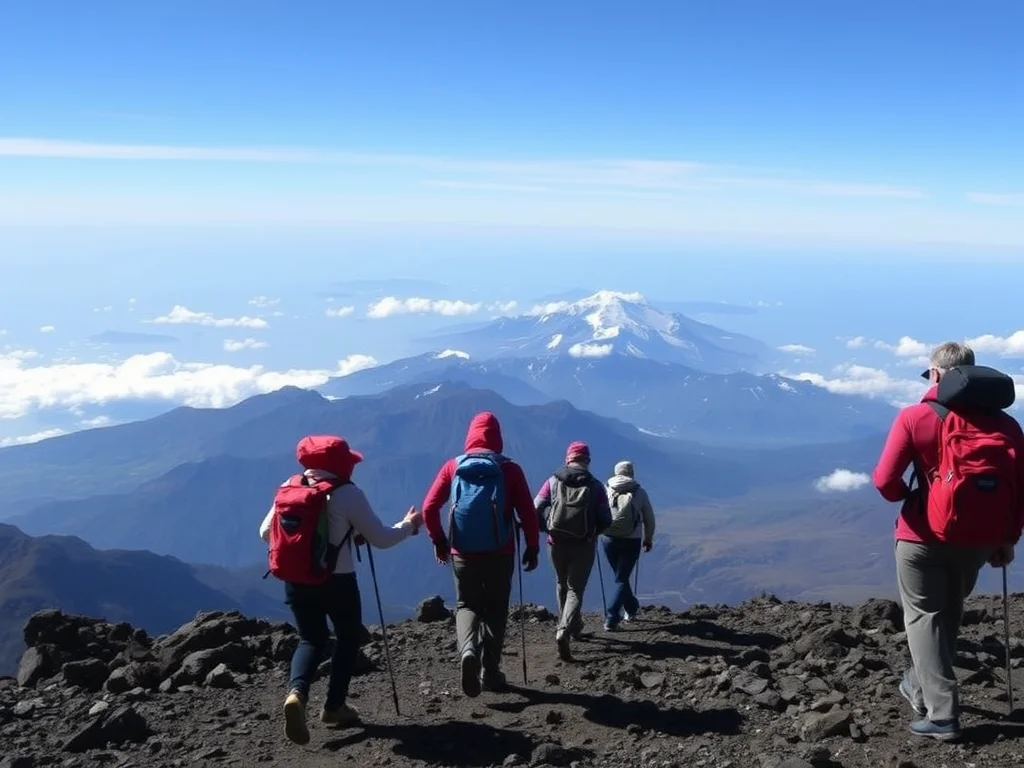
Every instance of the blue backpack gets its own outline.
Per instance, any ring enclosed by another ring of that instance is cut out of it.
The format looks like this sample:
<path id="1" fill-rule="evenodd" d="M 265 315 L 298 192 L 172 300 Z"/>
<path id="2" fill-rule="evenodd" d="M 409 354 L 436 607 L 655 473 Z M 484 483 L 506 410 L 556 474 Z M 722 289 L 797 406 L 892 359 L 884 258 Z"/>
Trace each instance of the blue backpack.
<path id="1" fill-rule="evenodd" d="M 472 453 L 457 456 L 455 474 L 452 482 L 450 498 L 450 536 L 452 546 L 461 553 L 487 553 L 503 549 L 514 534 L 511 518 L 507 513 L 507 502 L 504 473 L 501 465 L 506 459 L 498 453 Z"/>

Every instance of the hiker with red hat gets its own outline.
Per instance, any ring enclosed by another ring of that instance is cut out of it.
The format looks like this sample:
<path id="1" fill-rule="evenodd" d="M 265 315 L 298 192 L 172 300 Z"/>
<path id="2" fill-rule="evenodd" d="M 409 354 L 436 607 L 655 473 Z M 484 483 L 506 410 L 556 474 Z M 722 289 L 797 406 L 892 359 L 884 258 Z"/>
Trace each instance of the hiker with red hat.
<path id="1" fill-rule="evenodd" d="M 513 510 L 517 515 L 525 540 L 522 564 L 526 572 L 537 568 L 539 547 L 538 521 L 528 483 L 520 465 L 503 455 L 504 445 L 499 421 L 492 412 L 480 412 L 472 418 L 466 435 L 463 454 L 448 460 L 442 465 L 423 502 L 423 518 L 439 564 L 452 562 L 456 589 L 456 628 L 462 690 L 469 697 L 477 697 L 482 691 L 501 692 L 507 691 L 507 680 L 500 668 L 514 571 L 518 537 Z M 447 502 L 449 506 L 447 535 L 442 524 L 441 510 Z"/>
<path id="2" fill-rule="evenodd" d="M 346 703 L 353 668 L 357 659 L 362 622 L 360 594 L 351 550 L 363 540 L 381 549 L 395 546 L 419 530 L 422 515 L 412 506 L 400 522 L 389 528 L 378 518 L 362 490 L 351 479 L 354 468 L 364 457 L 339 436 L 306 436 L 297 444 L 296 456 L 304 471 L 289 478 L 280 486 L 260 528 L 260 537 L 269 544 L 269 573 L 284 582 L 285 600 L 292 612 L 300 641 L 292 656 L 289 689 L 284 705 L 285 733 L 294 743 L 307 744 L 310 738 L 305 716 L 310 687 L 329 640 L 327 620 L 334 626 L 335 642 L 327 694 L 319 717 L 325 725 L 340 727 L 358 724 L 360 715 Z"/>
<path id="3" fill-rule="evenodd" d="M 611 525 L 612 519 L 604 484 L 590 473 L 590 447 L 584 442 L 572 442 L 566 451 L 565 464 L 544 482 L 534 502 L 540 516 L 543 530 L 547 531 L 552 563 L 556 573 L 559 620 L 556 630 L 556 644 L 560 658 L 566 661 L 572 660 L 570 638 L 580 638 L 583 629 L 582 608 L 585 589 L 594 565 L 598 536 Z"/>

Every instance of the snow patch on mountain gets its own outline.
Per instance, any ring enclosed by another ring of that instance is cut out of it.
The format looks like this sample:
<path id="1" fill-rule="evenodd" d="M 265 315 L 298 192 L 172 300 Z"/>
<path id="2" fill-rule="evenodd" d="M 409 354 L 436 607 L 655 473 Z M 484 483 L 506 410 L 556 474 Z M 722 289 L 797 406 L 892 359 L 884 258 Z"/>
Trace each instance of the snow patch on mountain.
<path id="1" fill-rule="evenodd" d="M 470 359 L 470 354 L 461 350 L 447 349 L 435 355 L 435 359 L 441 359 L 456 358 L 466 360 Z"/>
<path id="2" fill-rule="evenodd" d="M 564 337 L 564 334 L 554 334 L 551 339 L 547 345 L 547 349 L 552 350 L 557 349 L 561 343 Z"/>

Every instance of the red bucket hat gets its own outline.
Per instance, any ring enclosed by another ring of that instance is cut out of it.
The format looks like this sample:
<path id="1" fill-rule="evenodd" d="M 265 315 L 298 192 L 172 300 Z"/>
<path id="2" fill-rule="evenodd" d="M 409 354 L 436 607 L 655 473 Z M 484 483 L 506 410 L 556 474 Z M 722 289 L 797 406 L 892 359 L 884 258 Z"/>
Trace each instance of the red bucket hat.
<path id="1" fill-rule="evenodd" d="M 336 436 L 322 435 L 315 435 L 302 438 L 296 446 L 296 456 L 298 461 L 305 469 L 326 471 L 341 477 L 348 477 L 355 465 L 363 460 L 363 455 L 351 449 L 345 439 Z"/>

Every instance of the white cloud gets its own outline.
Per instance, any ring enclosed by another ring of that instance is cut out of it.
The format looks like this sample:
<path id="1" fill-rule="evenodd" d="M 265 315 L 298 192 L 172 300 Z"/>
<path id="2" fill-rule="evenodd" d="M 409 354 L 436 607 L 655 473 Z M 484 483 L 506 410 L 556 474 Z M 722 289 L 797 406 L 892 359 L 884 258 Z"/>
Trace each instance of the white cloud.
<path id="1" fill-rule="evenodd" d="M 613 348 L 613 344 L 594 344 L 578 343 L 571 346 L 568 351 L 570 356 L 578 358 L 599 358 L 606 357 L 612 354 Z"/>
<path id="2" fill-rule="evenodd" d="M 0 439 L 0 448 L 33 443 L 66 434 L 65 430 L 58 428 L 53 428 L 26 435 L 4 438 Z"/>
<path id="3" fill-rule="evenodd" d="M 159 324 L 184 325 L 188 324 L 219 327 L 242 327 L 254 329 L 263 329 L 268 327 L 268 323 L 264 319 L 245 316 L 239 318 L 217 317 L 208 312 L 197 312 L 180 305 L 175 305 L 167 315 L 161 316 L 147 322 Z"/>
<path id="4" fill-rule="evenodd" d="M 114 309 L 112 305 L 108 305 L 101 307 L 97 307 L 93 309 L 94 313 L 106 312 L 110 312 Z"/>
<path id="5" fill-rule="evenodd" d="M 926 388 L 926 383 L 920 378 L 911 379 L 895 378 L 884 370 L 856 364 L 843 364 L 835 368 L 831 378 L 818 373 L 806 372 L 792 374 L 782 373 L 787 377 L 805 381 L 838 394 L 857 395 L 883 399 L 895 405 L 904 405 L 919 401 Z"/>
<path id="6" fill-rule="evenodd" d="M 514 300 L 504 302 L 495 302 L 489 305 L 488 309 L 493 312 L 496 312 L 502 314 L 508 314 L 514 312 L 518 306 L 518 302 Z"/>
<path id="7" fill-rule="evenodd" d="M 92 418 L 83 420 L 79 422 L 80 426 L 87 428 L 99 428 L 109 426 L 113 423 L 112 419 L 109 416 L 103 415 Z"/>
<path id="8" fill-rule="evenodd" d="M 917 357 L 930 355 L 933 345 L 922 342 L 907 336 L 902 336 L 895 345 L 887 343 L 883 341 L 874 341 L 875 348 L 889 351 L 900 357 Z"/>
<path id="9" fill-rule="evenodd" d="M 1019 330 L 1007 337 L 1003 337 L 987 334 L 967 340 L 967 344 L 977 353 L 986 354 L 994 354 L 1003 357 L 1024 358 L 1024 330 Z"/>
<path id="10" fill-rule="evenodd" d="M 1024 193 L 1002 193 L 980 192 L 973 192 L 966 195 L 968 200 L 975 203 L 985 205 L 1012 207 L 1024 207 Z"/>
<path id="11" fill-rule="evenodd" d="M 223 342 L 223 347 L 225 351 L 232 352 L 236 352 L 246 350 L 253 350 L 265 348 L 269 345 L 266 342 L 250 338 L 240 340 L 234 340 L 228 339 Z"/>
<path id="12" fill-rule="evenodd" d="M 8 332 L 6 329 L 4 329 L 0 328 L 0 337 L 6 336 Z"/>
<path id="13" fill-rule="evenodd" d="M 854 349 L 861 348 L 867 345 L 868 341 L 864 336 L 857 336 L 846 340 L 845 344 L 847 348 Z"/>
<path id="14" fill-rule="evenodd" d="M 801 344 L 785 344 L 777 348 L 781 351 L 789 354 L 800 355 L 810 355 L 815 354 L 816 350 L 808 346 Z"/>
<path id="15" fill-rule="evenodd" d="M 54 325 L 44 325 L 39 328 L 39 332 L 44 333 L 53 333 L 56 329 Z"/>
<path id="16" fill-rule="evenodd" d="M 836 469 L 830 474 L 815 481 L 815 487 L 820 492 L 848 492 L 860 489 L 870 482 L 870 478 L 868 474 L 855 472 L 845 469 Z"/>
<path id="17" fill-rule="evenodd" d="M 334 369 L 325 369 L 272 371 L 258 365 L 241 367 L 225 364 L 182 362 L 166 351 L 131 356 L 119 362 L 78 362 L 29 366 L 23 356 L 0 354 L 0 419 L 17 419 L 35 410 L 66 409 L 126 400 L 159 400 L 195 406 L 220 407 L 230 405 L 252 395 L 273 391 L 285 386 L 314 387 L 321 385 L 333 376 L 342 376 L 376 365 L 377 361 L 369 355 L 353 354 L 338 362 Z"/>
<path id="18" fill-rule="evenodd" d="M 436 314 L 444 316 L 456 316 L 474 314 L 482 308 L 482 303 L 471 303 L 460 300 L 434 300 L 418 297 L 403 299 L 392 297 L 386 297 L 370 305 L 367 311 L 367 318 L 380 319 L 403 314 Z"/>
<path id="19" fill-rule="evenodd" d="M 355 312 L 355 308 L 351 306 L 344 306 L 346 307 L 332 308 L 328 308 L 326 311 L 326 316 L 331 317 L 338 318 L 350 316 Z"/>
<path id="20" fill-rule="evenodd" d="M 519 160 L 465 159 L 441 156 L 377 154 L 284 147 L 218 147 L 118 144 L 22 137 L 0 138 L 0 157 L 53 158 L 99 160 L 334 164 L 368 168 L 383 167 L 428 173 L 465 174 L 467 178 L 423 179 L 429 185 L 530 193 L 571 188 L 708 193 L 720 190 L 758 189 L 819 197 L 898 199 L 918 200 L 929 196 L 923 189 L 902 185 L 826 180 L 749 170 L 741 175 L 704 163 L 682 160 L 598 158 L 578 160 Z"/>
<path id="21" fill-rule="evenodd" d="M 281 300 L 277 298 L 272 299 L 266 296 L 260 295 L 249 300 L 248 304 L 260 308 L 267 308 L 279 305 Z"/>

